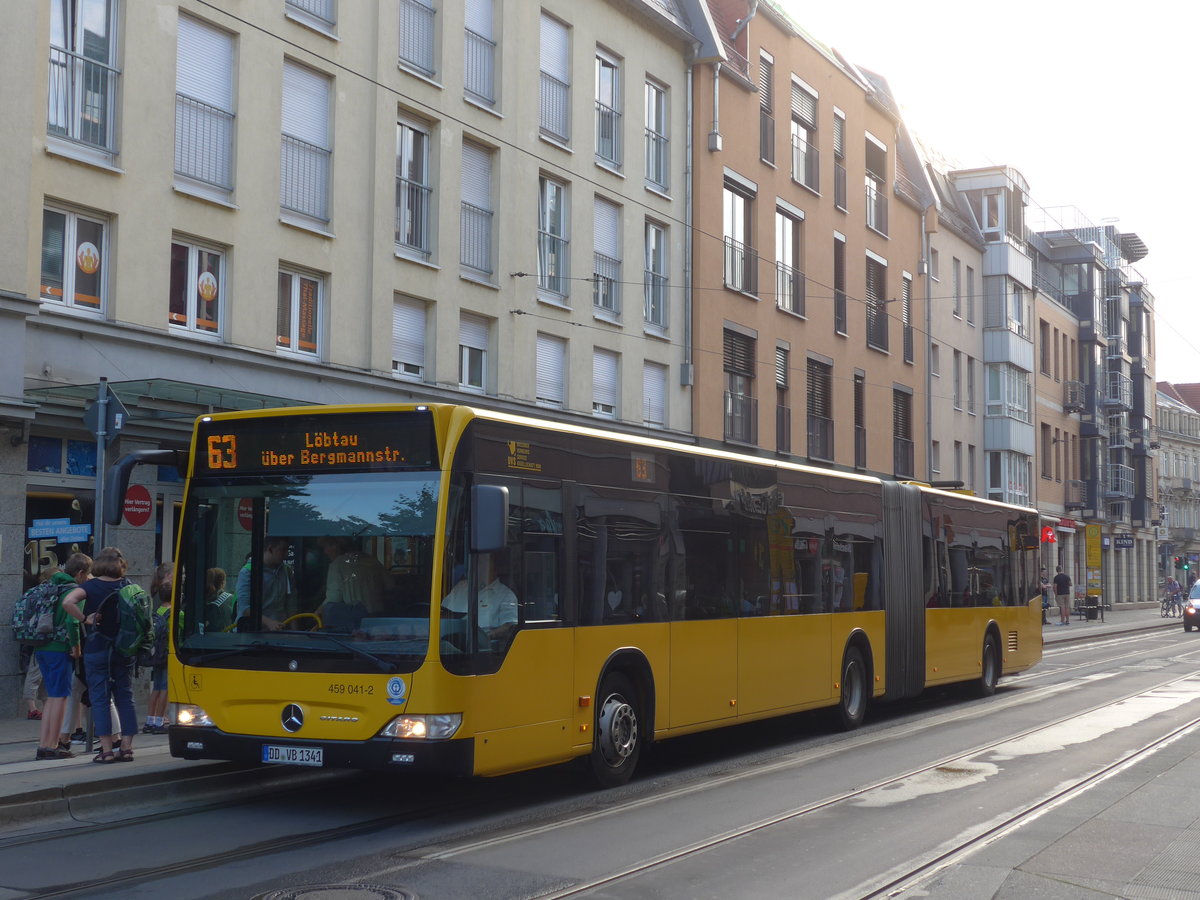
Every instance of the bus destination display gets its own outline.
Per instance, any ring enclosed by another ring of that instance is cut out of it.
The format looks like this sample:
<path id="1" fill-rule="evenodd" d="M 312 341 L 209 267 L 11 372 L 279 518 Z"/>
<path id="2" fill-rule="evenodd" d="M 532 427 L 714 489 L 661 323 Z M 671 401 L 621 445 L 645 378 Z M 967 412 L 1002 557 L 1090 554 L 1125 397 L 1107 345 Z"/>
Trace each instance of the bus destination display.
<path id="1" fill-rule="evenodd" d="M 198 437 L 196 474 L 248 474 L 425 468 L 434 466 L 434 442 L 431 417 L 418 413 L 311 416 L 282 416 L 263 419 L 240 419 L 202 423 Z"/>

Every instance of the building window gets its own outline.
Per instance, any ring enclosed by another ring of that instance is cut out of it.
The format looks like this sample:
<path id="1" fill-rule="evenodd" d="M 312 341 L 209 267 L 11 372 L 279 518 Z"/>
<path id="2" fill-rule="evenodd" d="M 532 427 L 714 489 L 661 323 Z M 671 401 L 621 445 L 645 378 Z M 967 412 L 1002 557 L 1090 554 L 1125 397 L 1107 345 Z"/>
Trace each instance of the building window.
<path id="1" fill-rule="evenodd" d="M 867 437 L 865 399 L 865 374 L 855 372 L 853 379 L 854 433 L 854 447 L 855 467 L 859 469 L 865 469 L 867 465 Z"/>
<path id="2" fill-rule="evenodd" d="M 542 133 L 564 143 L 570 140 L 570 116 L 569 33 L 566 25 L 543 13 L 540 20 L 540 72 L 539 95 L 539 122 Z"/>
<path id="3" fill-rule="evenodd" d="M 465 13 L 464 78 L 465 93 L 468 98 L 489 107 L 494 106 L 496 98 L 495 81 L 495 66 L 496 50 L 493 0 L 467 0 Z"/>
<path id="4" fill-rule="evenodd" d="M 886 307 L 886 263 L 873 256 L 867 256 L 866 261 L 866 308 L 867 342 L 868 346 L 885 351 L 889 350 L 889 318 Z"/>
<path id="5" fill-rule="evenodd" d="M 987 382 L 986 415 L 990 417 L 1009 417 L 1028 424 L 1031 420 L 1030 414 L 1031 394 L 1030 373 L 1014 366 L 1003 364 L 989 364 L 986 368 Z"/>
<path id="6" fill-rule="evenodd" d="M 791 454 L 791 412 L 788 395 L 790 383 L 790 348 L 778 345 L 775 350 L 775 373 L 777 402 L 776 407 L 776 452 L 783 454 Z"/>
<path id="7" fill-rule="evenodd" d="M 893 428 L 894 450 L 894 474 L 901 478 L 911 478 L 915 475 L 914 458 L 914 446 L 912 438 L 912 395 L 906 391 L 893 388 Z"/>
<path id="8" fill-rule="evenodd" d="M 593 302 L 596 311 L 607 317 L 619 317 L 621 313 L 621 207 L 598 196 L 594 200 L 594 243 Z"/>
<path id="9" fill-rule="evenodd" d="M 756 292 L 757 254 L 751 245 L 752 235 L 751 229 L 753 196 L 738 185 L 726 180 L 723 193 L 724 277 L 725 286 L 737 291 L 751 294 Z"/>
<path id="10" fill-rule="evenodd" d="M 567 342 L 561 338 L 539 333 L 536 338 L 535 400 L 539 404 L 561 408 L 565 406 L 565 381 Z"/>
<path id="11" fill-rule="evenodd" d="M 668 312 L 668 292 L 667 229 L 661 225 L 647 221 L 645 227 L 644 315 L 646 324 L 660 331 L 665 331 L 669 325 Z"/>
<path id="12" fill-rule="evenodd" d="M 646 425 L 662 428 L 667 426 L 667 389 L 668 367 L 664 365 L 646 361 L 643 365 L 643 420 Z"/>
<path id="13" fill-rule="evenodd" d="M 168 322 L 172 327 L 207 335 L 219 335 L 224 283 L 224 254 L 216 250 L 177 239 L 171 243 L 171 253 Z"/>
<path id="14" fill-rule="evenodd" d="M 484 393 L 487 389 L 488 348 L 489 344 L 489 323 L 487 319 L 473 314 L 461 313 L 459 341 L 460 349 L 459 386 L 464 390 L 476 393 Z"/>
<path id="15" fill-rule="evenodd" d="M 493 152 L 487 148 L 464 139 L 462 150 L 461 181 L 460 262 L 466 268 L 482 275 L 492 275 L 493 219 L 492 182 Z"/>
<path id="16" fill-rule="evenodd" d="M 952 282 L 953 304 L 953 315 L 958 318 L 961 318 L 963 313 L 962 304 L 961 261 L 957 258 L 952 258 Z"/>
<path id="17" fill-rule="evenodd" d="M 112 0 L 58 0 L 50 4 L 50 44 L 48 90 L 48 134 L 82 144 L 109 154 L 115 152 L 114 118 L 119 72 L 115 67 L 115 17 Z"/>
<path id="18" fill-rule="evenodd" d="M 597 160 L 616 169 L 622 165 L 622 89 L 620 64 L 614 57 L 598 51 L 595 62 L 596 151 Z"/>
<path id="19" fill-rule="evenodd" d="M 233 188 L 233 78 L 234 64 L 232 35 L 181 14 L 179 19 L 175 120 L 174 167 L 175 174 L 227 192 Z"/>
<path id="20" fill-rule="evenodd" d="M 958 350 L 953 350 L 953 372 L 952 403 L 955 410 L 962 410 L 962 353 Z"/>
<path id="21" fill-rule="evenodd" d="M 724 400 L 724 439 L 746 443 L 755 443 L 757 439 L 757 410 L 753 390 L 755 371 L 756 340 L 752 337 L 730 329 L 725 329 L 723 343 L 723 363 L 726 385 Z"/>
<path id="22" fill-rule="evenodd" d="M 778 208 L 775 216 L 776 236 L 776 302 L 778 308 L 801 316 L 805 315 L 805 278 L 801 264 L 801 232 L 802 220 Z"/>
<path id="23" fill-rule="evenodd" d="M 1019 505 L 1030 505 L 1031 462 L 1028 456 L 1011 451 L 988 451 L 985 455 L 987 470 L 987 493 L 988 499 Z"/>
<path id="24" fill-rule="evenodd" d="M 286 0 L 286 5 L 290 13 L 297 16 L 299 20 L 323 30 L 327 30 L 336 25 L 336 0 Z"/>
<path id="25" fill-rule="evenodd" d="M 278 283 L 277 348 L 314 356 L 318 355 L 320 348 L 318 339 L 323 302 L 323 283 L 320 277 L 290 270 L 280 269 Z"/>
<path id="26" fill-rule="evenodd" d="M 425 76 L 432 76 L 436 73 L 435 54 L 435 10 L 432 0 L 400 0 L 399 62 Z"/>
<path id="27" fill-rule="evenodd" d="M 427 260 L 431 254 L 431 228 L 432 192 L 429 157 L 430 134 L 427 125 L 413 120 L 400 120 L 397 125 L 396 193 L 396 219 L 395 242 L 399 249 L 413 253 Z"/>
<path id="28" fill-rule="evenodd" d="M 845 135 L 846 127 L 845 114 L 835 108 L 833 121 L 834 143 L 834 206 L 841 211 L 846 211 L 848 195 L 846 166 L 844 162 L 845 156 Z"/>
<path id="29" fill-rule="evenodd" d="M 792 179 L 813 191 L 819 191 L 819 152 L 816 141 L 817 113 L 817 94 L 809 88 L 793 80 L 791 87 L 792 114 L 791 123 L 792 167 Z"/>
<path id="30" fill-rule="evenodd" d="M 846 268 L 846 246 L 845 239 L 840 236 L 835 236 L 833 247 L 833 277 L 834 299 L 834 333 L 843 336 L 848 334 L 848 318 L 846 284 L 847 273 Z"/>
<path id="31" fill-rule="evenodd" d="M 940 345 L 935 343 L 930 345 L 930 375 L 936 377 L 940 377 Z"/>
<path id="32" fill-rule="evenodd" d="M 966 266 L 966 284 L 965 288 L 966 294 L 965 298 L 966 302 L 966 318 L 968 323 L 973 325 L 975 322 L 975 272 L 972 267 Z"/>
<path id="33" fill-rule="evenodd" d="M 774 61 L 768 54 L 760 54 L 759 72 L 760 126 L 760 157 L 763 161 L 773 165 L 775 161 L 775 121 L 773 116 L 774 98 Z"/>
<path id="34" fill-rule="evenodd" d="M 283 74 L 280 200 L 281 208 L 322 224 L 329 222 L 328 202 L 331 141 L 329 122 L 329 102 L 331 82 L 327 76 L 290 61 L 285 61 Z"/>
<path id="35" fill-rule="evenodd" d="M 566 186 L 542 175 L 539 179 L 538 285 L 540 290 L 547 292 L 561 299 L 568 295 L 569 261 L 569 242 L 566 230 Z"/>
<path id="36" fill-rule="evenodd" d="M 940 280 L 940 252 L 935 248 L 931 248 L 929 252 L 930 260 L 930 277 L 935 281 Z"/>
<path id="37" fill-rule="evenodd" d="M 593 415 L 615 419 L 618 409 L 618 392 L 619 382 L 617 353 L 595 347 L 593 359 Z"/>
<path id="38" fill-rule="evenodd" d="M 965 364 L 967 379 L 967 404 L 966 408 L 969 415 L 976 415 L 976 379 L 975 375 L 976 369 L 973 358 L 968 355 L 965 358 Z"/>
<path id="39" fill-rule="evenodd" d="M 646 92 L 646 109 L 645 138 L 646 170 L 645 177 L 649 186 L 665 191 L 670 187 L 669 138 L 669 124 L 667 104 L 667 92 L 665 88 L 653 82 L 648 81 L 645 86 Z"/>
<path id="40" fill-rule="evenodd" d="M 886 191 L 888 167 L 886 146 L 867 135 L 865 143 L 866 164 L 865 181 L 866 223 L 869 228 L 884 236 L 888 235 L 888 199 Z"/>
<path id="41" fill-rule="evenodd" d="M 832 409 L 832 366 L 810 358 L 807 362 L 807 406 L 808 454 L 809 458 L 830 461 L 834 459 L 834 439 Z"/>
<path id="42" fill-rule="evenodd" d="M 930 455 L 930 464 L 931 472 L 935 474 L 940 474 L 941 468 L 941 446 L 939 441 L 935 440 L 931 442 Z"/>
<path id="43" fill-rule="evenodd" d="M 69 307 L 102 313 L 105 304 L 107 265 L 107 224 L 104 220 L 61 209 L 46 208 L 43 213 L 40 295 L 42 299 L 60 302 Z"/>
<path id="44" fill-rule="evenodd" d="M 915 330 L 912 320 L 912 278 L 906 273 L 902 276 L 901 285 L 901 318 L 903 334 L 903 355 L 905 363 L 913 363 L 915 359 Z"/>
<path id="45" fill-rule="evenodd" d="M 419 381 L 424 380 L 426 363 L 425 355 L 428 315 L 428 308 L 425 302 L 412 297 L 397 296 L 393 303 L 392 370 L 395 376 Z"/>

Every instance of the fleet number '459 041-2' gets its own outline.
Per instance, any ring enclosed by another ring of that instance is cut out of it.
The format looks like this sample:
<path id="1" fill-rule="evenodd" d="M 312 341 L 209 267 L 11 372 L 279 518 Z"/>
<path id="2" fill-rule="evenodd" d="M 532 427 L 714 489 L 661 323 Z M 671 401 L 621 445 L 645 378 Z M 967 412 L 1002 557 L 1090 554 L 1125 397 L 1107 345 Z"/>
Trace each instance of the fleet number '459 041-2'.
<path id="1" fill-rule="evenodd" d="M 374 685 L 367 684 L 339 683 L 331 683 L 328 688 L 328 692 L 332 694 L 351 695 L 363 695 L 370 696 L 374 694 Z"/>

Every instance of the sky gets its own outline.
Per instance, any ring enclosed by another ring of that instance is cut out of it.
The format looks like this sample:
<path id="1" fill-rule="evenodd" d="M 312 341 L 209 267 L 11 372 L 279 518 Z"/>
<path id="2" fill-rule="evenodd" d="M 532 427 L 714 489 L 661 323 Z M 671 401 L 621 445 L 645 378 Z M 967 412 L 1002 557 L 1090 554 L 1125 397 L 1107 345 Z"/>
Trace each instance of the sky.
<path id="1" fill-rule="evenodd" d="M 973 4 L 956 0 L 807 2 L 803 0 L 777 0 L 813 37 L 888 80 L 910 130 L 954 165 L 966 168 L 1002 164 L 1017 168 L 1029 182 L 1031 202 L 1046 209 L 1070 208 L 1094 225 L 1114 224 L 1120 231 L 1137 233 L 1150 252 L 1134 266 L 1154 298 L 1156 321 L 1156 379 L 1182 383 L 1200 382 L 1200 309 L 1194 304 L 1197 280 L 1188 261 L 1197 255 L 1190 221 L 1199 193 L 1193 181 L 1178 176 L 1195 170 L 1200 127 L 1192 128 L 1191 100 L 1198 92 L 1195 74 L 1194 15 L 1185 4 L 1164 1 L 1067 3 L 1061 0 L 1008 0 L 1001 4 Z"/>

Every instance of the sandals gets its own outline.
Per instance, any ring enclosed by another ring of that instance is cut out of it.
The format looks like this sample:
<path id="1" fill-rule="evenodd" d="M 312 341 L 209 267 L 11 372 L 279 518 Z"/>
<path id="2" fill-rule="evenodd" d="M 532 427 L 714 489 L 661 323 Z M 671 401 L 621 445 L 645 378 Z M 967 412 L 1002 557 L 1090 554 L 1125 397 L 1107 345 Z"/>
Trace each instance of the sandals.
<path id="1" fill-rule="evenodd" d="M 127 750 L 118 749 L 114 751 L 115 762 L 131 762 L 134 758 L 133 749 Z"/>
<path id="2" fill-rule="evenodd" d="M 119 758 L 115 755 L 113 751 L 102 751 L 93 758 L 92 763 L 107 764 L 116 762 Z"/>

